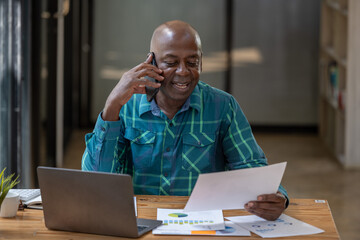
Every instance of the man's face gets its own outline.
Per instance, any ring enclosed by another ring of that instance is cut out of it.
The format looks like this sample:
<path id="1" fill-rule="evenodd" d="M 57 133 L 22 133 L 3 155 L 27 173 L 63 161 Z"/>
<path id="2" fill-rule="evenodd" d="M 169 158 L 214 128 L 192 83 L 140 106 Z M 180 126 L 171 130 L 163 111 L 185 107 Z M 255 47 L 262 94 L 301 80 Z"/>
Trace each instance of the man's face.
<path id="1" fill-rule="evenodd" d="M 193 37 L 184 35 L 179 37 L 173 36 L 166 36 L 162 39 L 159 40 L 156 48 L 155 55 L 158 66 L 163 71 L 164 81 L 162 81 L 162 85 L 158 94 L 162 95 L 167 101 L 176 101 L 173 103 L 184 103 L 191 94 L 198 82 L 201 69 L 201 52 Z"/>

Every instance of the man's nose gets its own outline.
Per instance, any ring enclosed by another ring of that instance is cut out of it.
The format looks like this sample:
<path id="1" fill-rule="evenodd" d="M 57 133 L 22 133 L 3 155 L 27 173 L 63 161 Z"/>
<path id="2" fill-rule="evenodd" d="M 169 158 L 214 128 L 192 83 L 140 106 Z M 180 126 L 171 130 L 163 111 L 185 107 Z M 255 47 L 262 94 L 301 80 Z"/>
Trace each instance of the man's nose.
<path id="1" fill-rule="evenodd" d="M 176 69 L 176 74 L 180 75 L 181 76 L 187 76 L 185 75 L 189 74 L 189 70 L 186 65 L 186 63 L 180 63 L 178 66 L 177 71 Z"/>

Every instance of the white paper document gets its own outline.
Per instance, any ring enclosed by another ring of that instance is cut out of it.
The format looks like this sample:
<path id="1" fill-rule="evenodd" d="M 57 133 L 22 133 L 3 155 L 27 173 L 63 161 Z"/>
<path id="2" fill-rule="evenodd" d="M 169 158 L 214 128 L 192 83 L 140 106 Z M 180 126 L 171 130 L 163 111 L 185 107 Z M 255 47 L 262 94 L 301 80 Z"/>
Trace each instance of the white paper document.
<path id="1" fill-rule="evenodd" d="M 188 213 L 181 209 L 163 209 L 157 208 L 157 220 L 163 221 L 163 225 L 159 226 L 156 230 L 175 230 L 182 231 L 189 230 L 187 231 L 196 230 L 224 230 L 225 228 L 224 220 L 222 211 L 220 210 L 207 211 L 195 212 Z"/>
<path id="2" fill-rule="evenodd" d="M 244 216 L 228 217 L 225 218 L 252 232 L 264 238 L 283 237 L 292 236 L 307 235 L 320 233 L 324 232 L 323 230 L 306 223 L 293 218 L 287 215 L 283 214 L 275 221 L 268 221 L 254 215 Z"/>
<path id="3" fill-rule="evenodd" d="M 178 230 L 164 229 L 166 230 L 155 229 L 151 232 L 154 234 L 157 235 L 205 235 L 226 236 L 251 236 L 251 232 L 234 223 L 229 221 L 225 221 L 225 229 L 223 230 Z"/>
<path id="4" fill-rule="evenodd" d="M 200 211 L 222 209 L 244 209 L 244 205 L 251 200 L 256 200 L 258 195 L 276 193 L 280 184 L 286 166 L 286 162 L 275 164 L 263 167 L 250 168 L 213 173 L 200 174 L 193 191 L 184 209 L 186 211 Z"/>

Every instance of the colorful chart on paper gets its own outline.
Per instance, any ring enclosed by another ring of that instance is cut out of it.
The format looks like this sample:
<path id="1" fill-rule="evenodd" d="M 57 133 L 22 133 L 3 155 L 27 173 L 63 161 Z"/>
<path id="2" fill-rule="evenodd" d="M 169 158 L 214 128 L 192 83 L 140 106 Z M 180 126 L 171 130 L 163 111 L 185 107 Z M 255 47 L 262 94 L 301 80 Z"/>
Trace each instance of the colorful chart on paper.
<path id="1" fill-rule="evenodd" d="M 186 217 L 189 215 L 182 213 L 171 213 L 169 214 L 168 215 L 168 216 L 178 218 Z"/>
<path id="2" fill-rule="evenodd" d="M 163 221 L 161 228 L 167 229 L 180 230 L 224 230 L 225 228 L 224 222 L 223 215 L 221 210 L 208 211 L 196 212 L 185 212 L 181 209 L 157 209 L 157 219 Z"/>

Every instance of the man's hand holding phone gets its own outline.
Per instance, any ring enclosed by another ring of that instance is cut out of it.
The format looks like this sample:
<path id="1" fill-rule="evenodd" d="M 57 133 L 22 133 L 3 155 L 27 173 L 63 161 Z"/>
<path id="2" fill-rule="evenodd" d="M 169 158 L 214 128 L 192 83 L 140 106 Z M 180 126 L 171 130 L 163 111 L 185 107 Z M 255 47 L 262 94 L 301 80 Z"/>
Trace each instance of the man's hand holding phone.
<path id="1" fill-rule="evenodd" d="M 153 54 L 149 54 L 146 61 L 129 70 L 128 72 L 124 73 L 120 80 L 110 94 L 107 99 L 102 115 L 103 120 L 108 121 L 115 121 L 119 120 L 119 113 L 123 105 L 127 103 L 133 95 L 138 93 L 142 94 L 146 94 L 145 86 L 152 88 L 159 88 L 161 85 L 161 83 L 157 83 L 146 78 L 147 77 L 155 79 L 161 82 L 165 79 L 161 75 L 163 71 L 150 63 L 153 61 Z"/>

